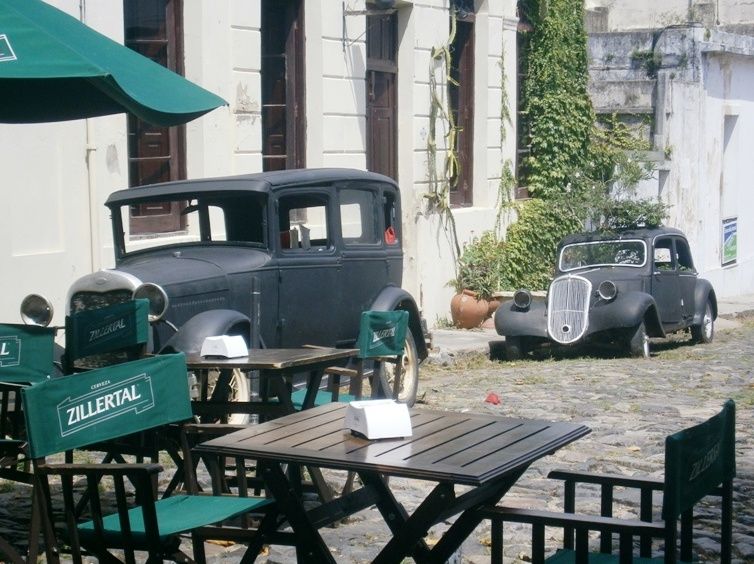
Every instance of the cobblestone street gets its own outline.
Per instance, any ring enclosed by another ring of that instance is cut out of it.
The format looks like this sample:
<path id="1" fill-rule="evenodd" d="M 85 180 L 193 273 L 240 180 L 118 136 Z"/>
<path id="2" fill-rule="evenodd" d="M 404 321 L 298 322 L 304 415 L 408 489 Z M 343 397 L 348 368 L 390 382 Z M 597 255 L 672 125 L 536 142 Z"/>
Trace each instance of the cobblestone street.
<path id="1" fill-rule="evenodd" d="M 431 363 L 422 367 L 420 387 L 421 407 L 581 422 L 592 428 L 592 434 L 535 463 L 504 499 L 506 504 L 538 508 L 561 509 L 562 489 L 544 477 L 554 467 L 602 472 L 662 476 L 665 436 L 704 419 L 719 410 L 726 397 L 737 401 L 737 478 L 734 483 L 734 562 L 754 562 L 754 442 L 751 429 L 754 416 L 754 318 L 748 318 L 730 330 L 720 331 L 711 345 L 691 346 L 684 337 L 675 341 L 653 343 L 653 357 L 649 361 L 625 358 L 620 351 L 594 350 L 552 358 L 543 352 L 533 359 L 519 362 L 491 361 L 481 354 L 459 357 L 449 364 Z M 346 525 L 325 529 L 322 534 L 339 562 L 370 562 L 389 537 L 389 532 L 375 508 L 354 515 Z M 28 497 L 23 489 L 2 487 L 0 495 L 0 527 L 6 531 L 17 521 L 16 515 L 28 507 Z M 462 547 L 456 562 L 489 562 L 489 522 L 483 522 Z M 410 511 L 434 484 L 396 479 L 390 482 L 400 499 Z M 522 562 L 521 555 L 529 553 L 529 529 L 506 529 L 506 562 Z M 704 563 L 718 560 L 717 525 L 699 538 L 695 548 Z M 210 552 L 212 562 L 238 562 L 243 554 L 243 546 L 218 547 Z M 292 548 L 273 546 L 260 562 L 279 563 L 296 561 Z M 583 510 L 598 511 L 596 491 L 585 492 Z M 702 521 L 703 528 L 717 519 L 717 509 L 711 504 Z M 431 530 L 427 541 L 432 543 L 447 525 L 442 523 Z M 557 547 L 557 532 L 548 530 L 547 547 Z M 498 406 L 484 401 L 490 391 L 502 400 Z M 636 509 L 636 499 L 630 499 L 625 515 Z"/>
<path id="2" fill-rule="evenodd" d="M 447 366 L 432 364 L 423 366 L 420 387 L 424 407 L 546 419 L 583 422 L 592 428 L 592 434 L 535 463 L 504 499 L 505 504 L 556 510 L 562 508 L 562 488 L 545 477 L 553 467 L 663 477 L 664 436 L 707 418 L 720 409 L 724 400 L 731 397 L 737 404 L 737 478 L 734 483 L 734 562 L 754 562 L 754 440 L 751 432 L 754 415 L 754 318 L 733 329 L 719 332 L 711 345 L 691 346 L 683 333 L 676 341 L 653 343 L 653 357 L 649 360 L 630 359 L 615 350 L 581 351 L 588 356 L 548 358 L 544 352 L 536 359 L 513 363 L 490 361 L 481 355 L 464 357 Z M 349 524 L 322 532 L 339 562 L 369 562 L 390 535 L 375 508 L 355 515 Z M 464 545 L 457 561 L 472 563 L 489 562 L 489 522 L 483 522 Z M 505 562 L 523 562 L 519 555 L 528 554 L 530 529 L 506 529 Z M 394 480 L 392 486 L 399 489 L 398 497 L 409 508 L 418 503 L 433 484 Z M 702 562 L 718 561 L 719 546 L 716 527 L 700 538 L 696 546 Z M 598 491 L 584 492 L 581 508 L 598 514 Z M 290 562 L 293 552 L 274 546 L 265 562 Z M 484 402 L 488 392 L 495 392 L 501 399 L 499 406 Z M 557 548 L 556 530 L 549 531 L 547 547 Z M 429 534 L 430 543 L 437 538 L 444 526 L 437 526 Z M 632 500 L 628 513 L 636 508 L 636 500 Z"/>

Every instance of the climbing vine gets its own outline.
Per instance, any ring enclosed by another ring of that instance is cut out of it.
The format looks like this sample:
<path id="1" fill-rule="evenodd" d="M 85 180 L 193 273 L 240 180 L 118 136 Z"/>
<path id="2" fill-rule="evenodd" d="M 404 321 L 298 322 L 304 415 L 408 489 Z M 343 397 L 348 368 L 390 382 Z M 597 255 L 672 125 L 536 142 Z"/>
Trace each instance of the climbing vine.
<path id="1" fill-rule="evenodd" d="M 447 106 L 448 95 L 441 88 L 437 81 L 438 67 L 443 71 L 446 88 L 448 84 L 458 85 L 451 75 L 451 54 L 450 47 L 456 35 L 457 23 L 455 14 L 450 14 L 451 29 L 446 43 L 431 49 L 429 76 L 430 106 L 427 142 L 427 157 L 429 190 L 424 196 L 427 200 L 431 209 L 438 213 L 445 225 L 450 238 L 455 260 L 460 257 L 461 251 L 449 198 L 453 180 L 458 178 L 459 161 L 457 151 L 457 145 L 459 129 L 452 113 Z M 437 163 L 437 130 L 438 122 L 445 123 L 444 164 L 442 173 L 438 172 Z"/>

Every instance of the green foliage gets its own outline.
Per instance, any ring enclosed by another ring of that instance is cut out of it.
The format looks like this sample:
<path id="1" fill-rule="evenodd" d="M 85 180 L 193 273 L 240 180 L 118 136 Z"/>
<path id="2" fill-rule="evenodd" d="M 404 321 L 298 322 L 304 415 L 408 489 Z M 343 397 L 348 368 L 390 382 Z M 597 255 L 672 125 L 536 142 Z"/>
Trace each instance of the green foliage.
<path id="1" fill-rule="evenodd" d="M 638 200 L 608 200 L 602 211 L 602 221 L 599 229 L 614 231 L 644 227 L 651 228 L 660 226 L 667 216 L 668 206 L 661 202 L 645 199 Z"/>
<path id="2" fill-rule="evenodd" d="M 644 69 L 648 77 L 653 78 L 657 76 L 657 71 L 661 68 L 662 62 L 662 58 L 661 54 L 652 50 L 636 50 L 631 53 L 630 57 L 633 65 L 638 66 Z"/>
<path id="3" fill-rule="evenodd" d="M 504 265 L 502 287 L 507 290 L 526 288 L 534 290 L 542 290 L 547 288 L 551 277 L 558 242 L 566 235 L 581 230 L 581 220 L 576 206 L 566 198 L 557 198 L 552 200 L 532 199 L 515 204 L 519 214 L 518 221 L 508 229 L 505 247 Z"/>
<path id="4" fill-rule="evenodd" d="M 499 239 L 494 231 L 487 231 L 464 246 L 463 252 L 458 262 L 457 277 L 451 282 L 457 292 L 467 289 L 476 292 L 480 299 L 489 300 L 494 292 L 498 291 L 502 288 L 503 262 L 505 243 Z"/>
<path id="5" fill-rule="evenodd" d="M 586 169 L 589 162 L 589 145 L 595 116 L 587 93 L 588 67 L 586 47 L 586 34 L 583 24 L 583 0 L 528 0 L 525 8 L 534 25 L 530 40 L 530 49 L 523 94 L 523 109 L 529 128 L 529 153 L 523 162 L 524 183 L 528 185 L 530 194 L 540 197 L 548 197 L 560 191 L 574 171 Z"/>

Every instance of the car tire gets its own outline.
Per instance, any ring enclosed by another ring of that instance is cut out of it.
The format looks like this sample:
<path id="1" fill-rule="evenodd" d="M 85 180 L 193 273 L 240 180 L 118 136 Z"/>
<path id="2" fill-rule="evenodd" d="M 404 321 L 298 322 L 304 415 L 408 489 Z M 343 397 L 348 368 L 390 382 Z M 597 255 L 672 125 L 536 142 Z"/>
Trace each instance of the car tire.
<path id="1" fill-rule="evenodd" d="M 692 342 L 697 343 L 712 343 L 714 336 L 714 322 L 712 304 L 709 298 L 706 303 L 704 314 L 700 325 L 691 325 L 691 332 Z"/>
<path id="2" fill-rule="evenodd" d="M 229 401 L 247 402 L 250 398 L 249 382 L 245 373 L 238 369 L 233 369 L 232 372 L 229 385 L 228 397 Z M 247 413 L 233 413 L 228 416 L 227 424 L 236 425 L 241 425 L 248 424 L 251 416 Z M 208 397 L 212 397 L 215 392 L 215 387 L 220 376 L 220 372 L 216 370 L 209 370 L 207 376 L 209 378 L 208 385 Z"/>
<path id="3" fill-rule="evenodd" d="M 647 359 L 650 358 L 649 339 L 646 330 L 646 326 L 643 320 L 634 330 L 628 342 L 630 355 L 636 358 L 643 358 Z"/>
<path id="4" fill-rule="evenodd" d="M 409 406 L 413 406 L 416 400 L 418 388 L 419 370 L 418 365 L 419 363 L 417 349 L 413 335 L 409 329 L 406 334 L 403 357 L 401 359 L 401 384 L 397 399 L 399 402 L 407 404 Z M 388 387 L 388 394 L 392 393 L 393 383 L 394 383 L 396 366 L 391 363 L 383 363 L 383 368 Z"/>
<path id="5" fill-rule="evenodd" d="M 526 347 L 524 339 L 522 337 L 506 336 L 504 341 L 507 360 L 512 361 L 522 359 L 526 353 Z"/>

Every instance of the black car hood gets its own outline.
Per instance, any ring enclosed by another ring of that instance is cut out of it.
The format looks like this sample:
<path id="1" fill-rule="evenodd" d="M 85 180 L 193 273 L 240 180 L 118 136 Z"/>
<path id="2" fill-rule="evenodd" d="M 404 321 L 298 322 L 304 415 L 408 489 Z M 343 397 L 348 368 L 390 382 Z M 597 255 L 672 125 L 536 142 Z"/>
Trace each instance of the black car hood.
<path id="1" fill-rule="evenodd" d="M 171 298 L 212 292 L 228 291 L 229 286 L 228 276 L 235 274 L 249 272 L 259 269 L 268 263 L 270 258 L 268 253 L 257 249 L 222 247 L 207 248 L 190 247 L 184 248 L 143 253 L 122 260 L 115 269 L 132 274 L 144 282 L 151 282 L 161 285 Z"/>

